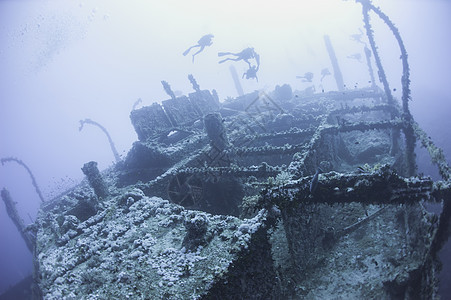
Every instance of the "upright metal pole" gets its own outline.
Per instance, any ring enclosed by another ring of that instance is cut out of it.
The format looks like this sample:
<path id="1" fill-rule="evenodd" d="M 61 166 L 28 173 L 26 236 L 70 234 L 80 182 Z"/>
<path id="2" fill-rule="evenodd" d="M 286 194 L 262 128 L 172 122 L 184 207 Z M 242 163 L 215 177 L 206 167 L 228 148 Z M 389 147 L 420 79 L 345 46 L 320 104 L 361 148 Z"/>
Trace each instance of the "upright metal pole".
<path id="1" fill-rule="evenodd" d="M 337 84 L 338 91 L 343 91 L 344 89 L 344 84 L 342 74 L 336 57 L 335 52 L 329 37 L 328 35 L 324 35 L 324 39 L 329 56 L 332 64 L 334 76 Z"/>
<path id="2" fill-rule="evenodd" d="M 232 65 L 231 64 L 229 68 L 235 85 L 235 87 L 239 96 L 243 96 L 244 94 L 243 89 L 240 82 L 237 72 L 234 66 Z"/>

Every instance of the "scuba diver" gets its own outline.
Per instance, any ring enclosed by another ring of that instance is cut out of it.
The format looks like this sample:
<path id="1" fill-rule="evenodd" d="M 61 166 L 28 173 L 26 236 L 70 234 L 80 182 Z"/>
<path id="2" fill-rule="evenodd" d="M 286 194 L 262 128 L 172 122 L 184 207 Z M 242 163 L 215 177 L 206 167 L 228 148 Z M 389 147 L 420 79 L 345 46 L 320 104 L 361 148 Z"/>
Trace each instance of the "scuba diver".
<path id="1" fill-rule="evenodd" d="M 354 53 L 356 54 L 349 55 L 346 57 L 350 59 L 354 59 L 356 60 L 360 63 L 362 63 L 362 55 L 359 53 Z"/>
<path id="2" fill-rule="evenodd" d="M 200 38 L 197 45 L 192 46 L 186 50 L 183 54 L 185 56 L 189 53 L 191 49 L 198 47 L 200 47 L 200 48 L 197 52 L 192 55 L 192 60 L 194 64 L 194 56 L 203 51 L 206 46 L 211 46 L 212 44 L 212 38 L 215 36 L 211 34 L 207 34 Z"/>
<path id="3" fill-rule="evenodd" d="M 255 67 L 256 66 L 251 66 L 245 73 L 244 72 L 242 77 L 243 79 L 246 75 L 246 79 L 251 79 L 255 78 L 258 83 L 258 81 L 257 72 L 259 68 L 259 66 Z"/>
<path id="4" fill-rule="evenodd" d="M 250 47 L 245 49 L 238 53 L 226 52 L 219 52 L 218 55 L 219 57 L 227 55 L 232 55 L 237 57 L 235 58 L 227 58 L 220 61 L 218 63 L 222 63 L 229 60 L 235 61 L 244 60 L 249 66 L 249 68 L 253 68 L 250 62 L 249 63 L 249 59 L 255 58 L 257 62 L 258 66 L 259 64 L 259 55 L 253 50 L 255 49 Z"/>
<path id="5" fill-rule="evenodd" d="M 350 39 L 358 43 L 361 43 L 366 45 L 367 44 L 363 41 L 362 40 L 363 36 L 363 32 L 361 28 L 359 28 L 359 32 L 361 33 L 357 34 L 352 34 L 350 37 Z"/>
<path id="6" fill-rule="evenodd" d="M 255 78 L 258 83 L 257 71 L 259 70 L 260 62 L 260 58 L 259 54 L 255 53 L 255 57 L 257 64 L 257 66 L 254 66 L 250 65 L 249 69 L 244 73 L 243 74 L 242 78 L 246 77 L 246 79 L 251 79 Z"/>
<path id="7" fill-rule="evenodd" d="M 314 76 L 315 75 L 311 72 L 307 72 L 303 75 L 305 76 L 295 76 L 297 77 L 295 78 L 302 79 L 302 82 L 312 82 L 312 80 Z"/>
<path id="8" fill-rule="evenodd" d="M 219 52 L 218 55 L 219 57 L 227 55 L 237 56 L 234 58 L 229 57 L 219 61 L 219 63 L 223 63 L 229 60 L 234 61 L 238 61 L 242 60 L 246 62 L 250 68 L 243 74 L 242 78 L 246 77 L 246 79 L 251 79 L 255 78 L 258 83 L 257 71 L 259 70 L 260 62 L 260 56 L 259 54 L 255 52 L 254 48 L 249 47 L 245 49 L 238 53 L 226 52 Z M 254 58 L 257 64 L 256 66 L 251 64 L 249 60 Z"/>
<path id="9" fill-rule="evenodd" d="M 324 68 L 323 70 L 322 68 L 321 75 L 321 82 L 323 81 L 324 77 L 329 76 L 327 75 L 331 75 L 331 74 L 328 68 Z"/>

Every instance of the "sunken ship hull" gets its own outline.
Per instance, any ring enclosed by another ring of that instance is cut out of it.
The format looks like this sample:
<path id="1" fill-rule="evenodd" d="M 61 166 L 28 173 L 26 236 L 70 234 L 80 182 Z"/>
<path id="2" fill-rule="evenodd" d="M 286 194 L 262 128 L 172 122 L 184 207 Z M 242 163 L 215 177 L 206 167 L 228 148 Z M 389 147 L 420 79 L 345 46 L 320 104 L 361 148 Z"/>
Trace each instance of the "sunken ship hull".
<path id="1" fill-rule="evenodd" d="M 58 199 L 44 204 L 39 215 L 35 254 L 36 262 L 35 274 L 39 293 L 46 299 L 263 299 L 333 298 L 338 293 L 350 298 L 415 298 L 418 294 L 427 299 L 436 296 L 439 263 L 436 254 L 440 226 L 437 217 L 427 212 L 423 205 L 423 200 L 438 201 L 448 190 L 427 178 L 411 177 L 412 162 L 406 154 L 405 123 L 397 106 L 389 104 L 383 91 L 376 87 L 349 91 L 303 95 L 284 85 L 269 93 L 258 91 L 220 103 L 214 91 L 198 90 L 189 95 L 132 111 L 131 120 L 139 137 L 125 159 L 100 174 L 93 162 L 83 167 L 87 180 Z M 313 182 L 314 175 L 319 167 L 322 171 Z"/>

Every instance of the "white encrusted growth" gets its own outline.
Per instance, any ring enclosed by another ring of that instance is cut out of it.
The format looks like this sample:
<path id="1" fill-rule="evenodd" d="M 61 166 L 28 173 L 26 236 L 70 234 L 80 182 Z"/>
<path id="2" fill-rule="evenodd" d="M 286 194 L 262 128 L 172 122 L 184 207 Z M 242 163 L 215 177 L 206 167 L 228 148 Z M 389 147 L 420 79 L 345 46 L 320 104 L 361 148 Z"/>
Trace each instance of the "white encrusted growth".
<path id="1" fill-rule="evenodd" d="M 267 214 L 263 210 L 254 218 L 243 221 L 231 216 L 213 216 L 207 213 L 187 210 L 160 198 L 143 196 L 139 190 L 129 191 L 105 201 L 105 210 L 78 225 L 71 216 L 66 218 L 66 227 L 70 228 L 64 236 L 65 243 L 58 245 L 52 239 L 53 233 L 52 224 L 57 224 L 58 215 L 49 213 L 47 225 L 42 227 L 38 234 L 38 256 L 39 272 L 41 279 L 40 285 L 45 299 L 79 299 L 89 295 L 89 299 L 121 298 L 119 299 L 152 297 L 158 299 L 171 295 L 184 298 L 198 298 L 226 274 L 229 266 L 236 259 L 240 249 L 246 249 L 249 245 L 251 237 L 263 224 Z M 185 247 L 184 242 L 187 236 L 191 242 L 187 242 L 192 248 Z M 121 200 L 127 200 L 131 198 L 135 201 L 129 205 Z M 241 233 L 240 237 L 236 236 L 237 232 Z"/>

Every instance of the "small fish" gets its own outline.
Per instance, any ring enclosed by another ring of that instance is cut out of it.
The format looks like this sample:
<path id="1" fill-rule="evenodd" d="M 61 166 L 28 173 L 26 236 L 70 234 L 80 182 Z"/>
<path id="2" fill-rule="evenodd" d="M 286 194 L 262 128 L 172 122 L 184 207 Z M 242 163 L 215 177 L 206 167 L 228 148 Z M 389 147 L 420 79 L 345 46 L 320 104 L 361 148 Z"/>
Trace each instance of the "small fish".
<path id="1" fill-rule="evenodd" d="M 310 184 L 310 193 L 313 194 L 314 194 L 315 191 L 317 187 L 318 183 L 318 179 L 320 172 L 322 172 L 323 171 L 319 168 L 318 168 Z"/>

